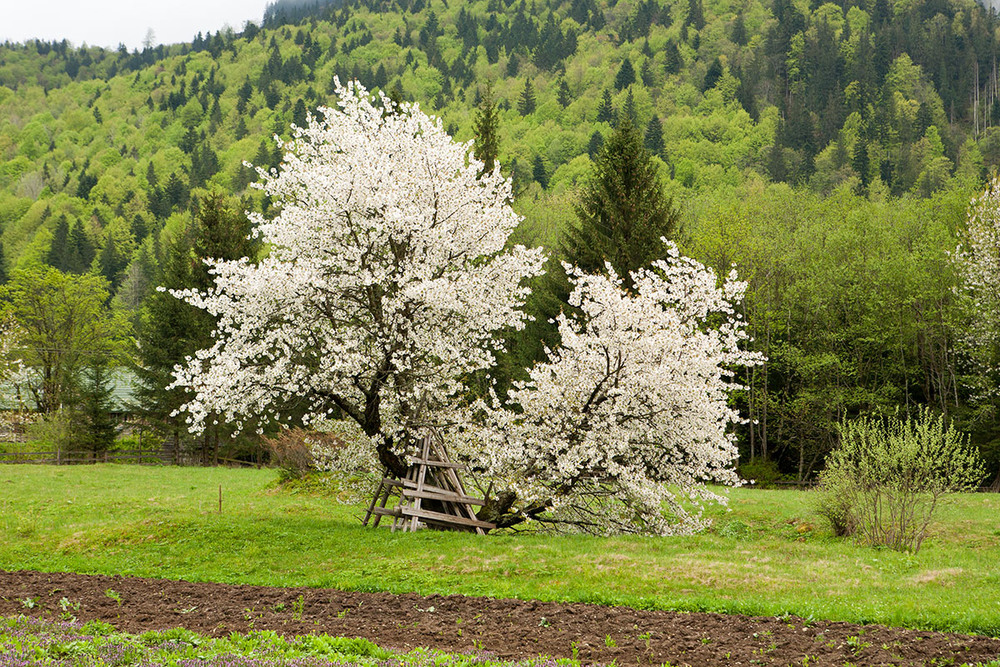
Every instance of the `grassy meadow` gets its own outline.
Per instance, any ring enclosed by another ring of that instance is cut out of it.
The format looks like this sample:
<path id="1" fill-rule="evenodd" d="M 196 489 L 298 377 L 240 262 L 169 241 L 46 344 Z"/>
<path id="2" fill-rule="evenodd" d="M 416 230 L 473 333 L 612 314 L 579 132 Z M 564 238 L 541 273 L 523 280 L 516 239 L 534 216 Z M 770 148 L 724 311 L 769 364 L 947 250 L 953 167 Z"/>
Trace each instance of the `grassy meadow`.
<path id="1" fill-rule="evenodd" d="M 69 467 L 0 465 L 0 569 L 65 571 L 282 586 L 303 585 L 351 590 L 480 595 L 629 605 L 636 607 L 802 617 L 1000 635 L 1000 495 L 970 494 L 949 498 L 937 513 L 931 536 L 917 555 L 870 549 L 834 537 L 813 510 L 814 496 L 810 491 L 731 489 L 729 509 L 713 509 L 714 528 L 697 536 L 669 538 L 523 534 L 481 536 L 427 531 L 405 534 L 360 527 L 360 507 L 343 505 L 327 495 L 276 490 L 276 471 L 215 468 L 167 468 L 109 465 Z M 219 512 L 219 485 L 224 499 Z"/>

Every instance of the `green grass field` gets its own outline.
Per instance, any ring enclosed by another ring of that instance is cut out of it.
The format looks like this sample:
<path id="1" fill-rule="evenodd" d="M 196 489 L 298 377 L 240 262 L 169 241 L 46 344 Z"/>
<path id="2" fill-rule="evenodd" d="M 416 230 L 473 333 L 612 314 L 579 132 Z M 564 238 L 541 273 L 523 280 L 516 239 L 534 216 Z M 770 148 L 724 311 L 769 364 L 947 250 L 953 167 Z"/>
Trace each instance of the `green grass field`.
<path id="1" fill-rule="evenodd" d="M 711 531 L 692 537 L 665 538 L 526 534 L 486 536 L 426 531 L 406 534 L 360 527 L 358 507 L 344 506 L 329 497 L 275 490 L 275 471 L 98 465 L 77 467 L 0 466 L 0 568 L 130 575 L 234 583 L 322 586 L 352 590 L 481 595 L 780 616 L 787 613 L 815 618 L 1000 635 L 1000 495 L 972 494 L 951 498 L 939 509 L 931 536 L 917 555 L 865 548 L 833 537 L 813 511 L 810 491 L 731 490 L 730 510 L 712 511 L 717 523 Z M 218 511 L 219 485 L 223 490 L 223 512 Z"/>

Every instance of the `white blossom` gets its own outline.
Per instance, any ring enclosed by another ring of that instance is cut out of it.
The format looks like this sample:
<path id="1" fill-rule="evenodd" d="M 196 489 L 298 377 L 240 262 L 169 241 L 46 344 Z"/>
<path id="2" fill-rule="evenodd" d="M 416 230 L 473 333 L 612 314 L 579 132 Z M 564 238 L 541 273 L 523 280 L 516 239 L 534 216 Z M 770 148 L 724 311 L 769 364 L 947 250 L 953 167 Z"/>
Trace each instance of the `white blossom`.
<path id="1" fill-rule="evenodd" d="M 980 399 L 996 396 L 999 388 L 996 381 L 1000 373 L 1000 178 L 994 178 L 985 191 L 971 202 L 963 245 L 954 256 L 962 281 L 963 295 L 967 300 L 968 310 L 971 315 L 965 329 L 960 335 L 960 342 L 975 365 L 978 377 L 972 381 L 980 386 L 974 387 Z"/>
<path id="2" fill-rule="evenodd" d="M 218 317 L 215 343 L 177 368 L 174 386 L 188 388 L 194 398 L 184 406 L 193 429 L 199 429 L 210 412 L 239 423 L 251 417 L 280 421 L 299 413 L 307 423 L 337 413 L 355 420 L 379 448 L 393 441 L 412 419 L 420 397 L 429 399 L 421 420 L 445 422 L 464 375 L 492 366 L 502 330 L 523 327 L 526 280 L 542 273 L 542 250 L 505 246 L 520 219 L 510 207 L 511 185 L 498 171 L 476 178 L 483 165 L 469 155 L 470 145 L 452 142 L 439 120 L 422 113 L 416 104 L 397 106 L 383 95 L 380 108 L 357 82 L 338 87 L 339 109 L 325 108 L 303 128 L 294 128 L 294 139 L 282 145 L 285 155 L 280 170 L 260 173 L 260 187 L 281 210 L 272 221 L 252 213 L 255 230 L 270 251 L 261 261 L 209 261 L 216 286 L 207 292 L 184 290 L 174 294 Z"/>
<path id="3" fill-rule="evenodd" d="M 561 346 L 548 352 L 548 360 L 531 368 L 529 380 L 515 385 L 506 404 L 485 406 L 487 426 L 468 434 L 468 440 L 480 440 L 479 464 L 516 491 L 522 504 L 543 503 L 552 508 L 554 517 L 595 532 L 639 531 L 665 535 L 701 528 L 700 500 L 722 498 L 708 490 L 704 483 L 738 484 L 732 465 L 738 453 L 729 426 L 741 420 L 728 401 L 735 366 L 760 363 L 761 356 L 739 349 L 747 334 L 733 307 L 742 297 L 746 284 L 735 280 L 735 272 L 719 287 L 714 272 L 683 256 L 668 242 L 667 258 L 633 274 L 634 289 L 628 292 L 609 264 L 607 276 L 589 275 L 567 266 L 574 287 L 570 302 L 580 310 L 579 317 L 558 317 Z"/>

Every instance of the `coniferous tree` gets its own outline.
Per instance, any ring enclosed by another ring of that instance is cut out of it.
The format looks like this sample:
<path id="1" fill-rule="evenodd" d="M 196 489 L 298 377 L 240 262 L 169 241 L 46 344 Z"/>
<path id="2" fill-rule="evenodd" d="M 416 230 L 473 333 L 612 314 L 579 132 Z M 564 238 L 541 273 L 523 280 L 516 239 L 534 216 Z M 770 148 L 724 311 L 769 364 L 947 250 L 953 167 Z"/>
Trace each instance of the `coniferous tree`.
<path id="1" fill-rule="evenodd" d="M 78 441 L 82 450 L 93 455 L 95 459 L 113 447 L 117 431 L 115 418 L 112 413 L 114 409 L 113 394 L 113 381 L 107 360 L 102 354 L 92 358 L 82 374 L 79 401 L 74 418 L 82 427 L 79 432 Z"/>
<path id="2" fill-rule="evenodd" d="M 630 272 L 646 265 L 664 252 L 660 237 L 671 238 L 680 215 L 663 191 L 652 157 L 643 144 L 642 134 L 626 117 L 601 149 L 592 174 L 584 188 L 581 202 L 576 209 L 577 225 L 568 231 L 564 244 L 567 261 L 589 272 L 603 273 L 607 261 L 622 276 L 627 285 L 631 286 Z"/>
<path id="3" fill-rule="evenodd" d="M 540 184 L 543 189 L 547 189 L 549 177 L 541 154 L 534 157 L 532 173 L 533 179 Z"/>
<path id="4" fill-rule="evenodd" d="M 663 134 L 663 127 L 658 115 L 654 114 L 647 125 L 644 136 L 644 145 L 650 152 L 653 155 L 662 157 L 665 149 L 665 144 Z"/>
<path id="5" fill-rule="evenodd" d="M 685 21 L 685 25 L 689 25 L 699 31 L 705 27 L 705 21 L 702 0 L 689 0 L 688 14 Z"/>
<path id="6" fill-rule="evenodd" d="M 636 105 L 633 93 L 631 88 L 629 88 L 626 98 L 623 110 L 624 115 L 626 116 L 633 126 L 638 126 L 638 117 Z"/>
<path id="7" fill-rule="evenodd" d="M 673 40 L 668 40 L 664 48 L 665 62 L 664 69 L 667 74 L 675 74 L 680 72 L 682 64 L 682 59 L 677 45 Z"/>
<path id="8" fill-rule="evenodd" d="M 171 414 L 189 399 L 188 393 L 179 389 L 166 389 L 173 381 L 173 367 L 200 348 L 205 324 L 203 313 L 165 291 L 153 291 L 148 297 L 136 334 L 137 350 L 134 370 L 137 380 L 136 397 L 137 401 L 136 410 L 154 429 L 164 435 L 178 454 L 188 437 L 183 418 Z M 167 289 L 188 289 L 194 286 L 191 240 L 185 232 L 166 245 L 163 260 L 156 284 Z"/>
<path id="9" fill-rule="evenodd" d="M 613 106 L 610 91 L 605 89 L 603 93 L 602 99 L 598 107 L 597 118 L 597 122 L 606 122 L 613 125 L 616 124 L 617 114 Z"/>
<path id="10" fill-rule="evenodd" d="M 557 101 L 563 108 L 567 107 L 572 101 L 572 97 L 571 92 L 565 78 L 561 78 L 557 92 Z"/>
<path id="11" fill-rule="evenodd" d="M 2 243 L 0 243 L 0 286 L 8 282 L 10 276 L 9 271 L 9 265 L 4 248 Z"/>
<path id="12" fill-rule="evenodd" d="M 643 85 L 649 88 L 655 87 L 656 83 L 655 76 L 651 65 L 652 59 L 647 57 L 643 62 L 640 72 L 640 78 L 643 83 Z"/>
<path id="13" fill-rule="evenodd" d="M 57 222 L 49 252 L 46 257 L 46 263 L 51 266 L 65 272 L 68 261 L 67 257 L 69 244 L 70 227 L 67 218 L 65 214 L 61 214 Z"/>
<path id="14" fill-rule="evenodd" d="M 595 130 L 591 136 L 588 145 L 588 155 L 594 160 L 603 146 L 604 142 L 604 138 L 599 130 Z"/>
<path id="15" fill-rule="evenodd" d="M 518 111 L 523 117 L 531 114 L 535 111 L 536 103 L 534 92 L 530 77 L 525 79 L 525 85 L 521 93 L 518 105 Z"/>
<path id="16" fill-rule="evenodd" d="M 100 274 L 108 281 L 112 294 L 117 291 L 123 277 L 123 272 L 128 263 L 128 258 L 119 249 L 112 235 L 110 229 L 106 234 L 104 244 L 97 258 Z"/>
<path id="17" fill-rule="evenodd" d="M 635 83 L 636 79 L 635 71 L 630 59 L 626 57 L 622 63 L 617 73 L 615 81 L 615 88 L 620 91 Z"/>
<path id="18" fill-rule="evenodd" d="M 702 90 L 707 91 L 714 87 L 723 74 L 723 67 L 720 59 L 717 56 L 712 62 L 707 70 L 703 81 Z"/>
<path id="19" fill-rule="evenodd" d="M 474 156 L 485 164 L 479 175 L 492 172 L 497 162 L 499 153 L 499 113 L 492 89 L 492 85 L 488 82 L 482 95 L 474 121 Z"/>
<path id="20" fill-rule="evenodd" d="M 730 33 L 730 40 L 735 44 L 739 46 L 745 46 L 748 41 L 748 37 L 742 12 L 739 12 L 734 21 Z"/>
<path id="21" fill-rule="evenodd" d="M 63 271 L 74 273 L 84 273 L 89 271 L 96 254 L 94 246 L 85 232 L 80 220 L 76 220 L 71 229 L 67 244 L 66 265 Z"/>
<path id="22" fill-rule="evenodd" d="M 292 121 L 296 126 L 304 128 L 307 124 L 307 118 L 308 112 L 304 100 L 301 98 L 297 99 L 293 109 L 292 117 Z"/>

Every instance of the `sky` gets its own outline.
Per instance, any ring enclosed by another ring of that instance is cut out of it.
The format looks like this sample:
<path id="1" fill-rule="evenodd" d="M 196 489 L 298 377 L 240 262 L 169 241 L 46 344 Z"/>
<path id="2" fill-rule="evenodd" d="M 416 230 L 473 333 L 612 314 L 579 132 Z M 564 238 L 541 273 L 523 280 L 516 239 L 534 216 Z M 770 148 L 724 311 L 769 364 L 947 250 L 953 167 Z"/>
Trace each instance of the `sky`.
<path id="1" fill-rule="evenodd" d="M 268 0 L 26 0 L 16 1 L 0 0 L 0 41 L 22 42 L 33 37 L 49 41 L 66 39 L 78 46 L 85 42 L 89 45 L 115 48 L 122 42 L 130 49 L 141 48 L 148 31 L 152 27 L 157 45 L 189 41 L 199 32 L 215 32 L 227 25 L 238 31 L 242 29 L 244 22 L 250 20 L 260 23 Z"/>

